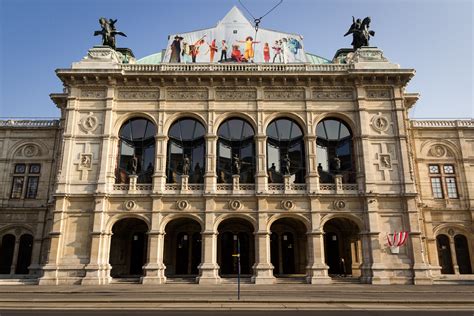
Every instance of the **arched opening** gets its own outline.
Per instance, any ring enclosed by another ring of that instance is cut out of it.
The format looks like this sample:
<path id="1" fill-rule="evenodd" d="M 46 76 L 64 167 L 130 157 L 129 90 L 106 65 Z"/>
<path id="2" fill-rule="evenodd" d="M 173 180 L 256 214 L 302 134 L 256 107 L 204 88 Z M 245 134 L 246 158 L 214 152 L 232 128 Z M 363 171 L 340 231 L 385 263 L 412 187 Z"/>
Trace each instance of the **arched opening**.
<path id="1" fill-rule="evenodd" d="M 32 250 L 33 244 L 33 236 L 29 234 L 23 234 L 20 238 L 18 257 L 15 273 L 18 274 L 26 274 L 30 273 L 28 268 L 31 263 Z"/>
<path id="2" fill-rule="evenodd" d="M 317 142 L 317 153 L 318 171 L 321 183 L 334 183 L 334 175 L 342 175 L 342 183 L 355 183 L 355 176 L 353 146 L 352 137 L 352 133 L 348 125 L 339 119 L 333 118 L 327 118 L 318 123 L 316 128 Z"/>
<path id="3" fill-rule="evenodd" d="M 205 168 L 205 155 L 206 151 L 205 142 L 205 128 L 199 121 L 189 118 L 183 118 L 174 123 L 170 128 L 168 135 L 169 139 L 168 143 L 167 172 L 167 183 L 178 183 L 178 177 L 184 174 L 189 176 L 189 183 L 203 183 Z"/>
<path id="4" fill-rule="evenodd" d="M 130 175 L 137 176 L 137 183 L 151 183 L 154 170 L 155 150 L 155 142 L 156 126 L 150 121 L 143 118 L 132 118 L 125 122 L 119 132 L 119 149 L 118 162 L 116 172 L 116 183 L 128 183 Z"/>
<path id="5" fill-rule="evenodd" d="M 444 274 L 454 274 L 454 270 L 452 261 L 450 245 L 449 238 L 448 236 L 441 234 L 436 237 L 439 264 L 441 267 L 441 273 Z"/>
<path id="6" fill-rule="evenodd" d="M 147 235 L 148 227 L 146 223 L 142 220 L 134 218 L 126 218 L 116 222 L 113 226 L 109 262 L 112 266 L 111 275 L 114 278 L 138 277 L 143 275 L 143 267 L 146 261 L 147 249 L 147 244 L 148 240 Z"/>
<path id="7" fill-rule="evenodd" d="M 245 120 L 238 118 L 231 118 L 222 123 L 219 127 L 218 132 L 218 142 L 217 149 L 218 153 L 217 166 L 218 183 L 232 183 L 232 175 L 240 175 L 240 183 L 254 183 L 255 165 L 255 152 L 254 131 L 251 125 Z"/>
<path id="8" fill-rule="evenodd" d="M 10 274 L 12 266 L 14 253 L 15 243 L 15 236 L 11 234 L 7 234 L 2 237 L 2 242 L 0 248 L 0 274 Z"/>
<path id="9" fill-rule="evenodd" d="M 359 236 L 359 228 L 355 222 L 349 219 L 343 218 L 334 218 L 325 223 L 323 227 L 324 233 L 324 237 L 325 255 L 326 263 L 329 267 L 328 274 L 334 277 L 347 276 L 359 277 L 361 274 L 360 268 L 361 264 L 361 242 Z"/>
<path id="10" fill-rule="evenodd" d="M 252 267 L 255 261 L 254 250 L 254 244 L 253 227 L 251 223 L 243 219 L 237 218 L 232 218 L 223 221 L 218 228 L 219 235 L 218 242 L 218 262 L 220 269 L 220 276 L 225 277 L 236 277 L 238 273 L 238 258 L 236 255 L 240 252 L 240 259 L 241 275 L 245 277 L 250 277 Z"/>
<path id="11" fill-rule="evenodd" d="M 197 221 L 187 218 L 180 218 L 169 222 L 166 226 L 166 230 L 164 249 L 164 263 L 166 267 L 166 277 L 190 277 L 198 275 L 198 267 L 201 262 L 201 226 Z"/>
<path id="12" fill-rule="evenodd" d="M 305 161 L 304 136 L 301 127 L 294 121 L 287 118 L 273 120 L 266 129 L 267 139 L 267 160 L 269 183 L 283 183 L 283 175 L 291 175 L 291 182 L 296 183 L 304 183 L 306 174 Z"/>
<path id="13" fill-rule="evenodd" d="M 306 227 L 301 221 L 290 218 L 283 218 L 273 222 L 270 229 L 271 231 L 270 245 L 271 253 L 271 262 L 274 267 L 273 273 L 277 277 L 292 275 L 305 274 L 306 262 L 307 262 L 306 255 L 307 242 L 306 233 Z"/>
<path id="14" fill-rule="evenodd" d="M 459 273 L 462 274 L 472 274 L 471 260 L 470 259 L 469 248 L 467 238 L 463 235 L 456 235 L 454 238 L 454 242 L 455 246 L 457 262 L 459 269 Z"/>

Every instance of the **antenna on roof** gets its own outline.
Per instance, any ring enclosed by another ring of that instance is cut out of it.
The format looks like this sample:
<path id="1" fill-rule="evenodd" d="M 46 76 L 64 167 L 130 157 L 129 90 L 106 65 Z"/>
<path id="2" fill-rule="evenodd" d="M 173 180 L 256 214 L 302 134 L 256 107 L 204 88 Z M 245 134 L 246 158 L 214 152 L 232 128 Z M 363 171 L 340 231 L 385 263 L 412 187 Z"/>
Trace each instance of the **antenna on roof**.
<path id="1" fill-rule="evenodd" d="M 258 32 L 259 26 L 259 25 L 261 22 L 261 20 L 271 12 L 283 2 L 283 0 L 281 0 L 274 6 L 268 11 L 265 14 L 258 18 L 255 18 L 254 16 L 242 2 L 243 1 L 239 0 L 239 2 L 242 6 L 247 12 L 254 20 L 254 23 L 255 31 Z"/>

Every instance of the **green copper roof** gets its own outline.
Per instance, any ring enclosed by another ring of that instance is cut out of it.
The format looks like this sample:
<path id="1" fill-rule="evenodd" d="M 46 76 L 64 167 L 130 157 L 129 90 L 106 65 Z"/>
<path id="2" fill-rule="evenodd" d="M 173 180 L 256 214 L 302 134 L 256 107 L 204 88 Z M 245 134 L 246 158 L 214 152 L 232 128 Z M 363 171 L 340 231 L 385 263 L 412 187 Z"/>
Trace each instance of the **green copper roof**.
<path id="1" fill-rule="evenodd" d="M 137 64 L 160 64 L 162 61 L 163 55 L 163 51 L 150 55 L 146 56 L 136 61 Z M 307 58 L 308 62 L 312 64 L 327 64 L 331 63 L 331 61 L 327 59 L 314 54 L 309 53 L 305 53 Z"/>

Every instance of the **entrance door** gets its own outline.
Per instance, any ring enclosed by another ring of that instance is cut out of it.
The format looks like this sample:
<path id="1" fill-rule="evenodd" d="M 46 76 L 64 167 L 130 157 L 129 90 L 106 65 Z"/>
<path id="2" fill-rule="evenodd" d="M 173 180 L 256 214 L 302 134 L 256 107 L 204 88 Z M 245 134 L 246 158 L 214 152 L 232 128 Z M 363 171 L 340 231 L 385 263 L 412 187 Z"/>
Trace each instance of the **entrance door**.
<path id="1" fill-rule="evenodd" d="M 456 254 L 456 256 L 460 274 L 471 274 L 472 272 L 470 259 L 468 243 L 466 237 L 462 235 L 456 235 L 454 238 Z"/>
<path id="2" fill-rule="evenodd" d="M 130 275 L 143 275 L 143 266 L 145 263 L 145 233 L 141 232 L 137 232 L 132 235 L 131 245 L 130 268 Z"/>
<path id="3" fill-rule="evenodd" d="M 0 274 L 10 274 L 13 258 L 15 243 L 15 236 L 11 234 L 8 234 L 3 236 L 2 241 L 0 248 Z"/>
<path id="4" fill-rule="evenodd" d="M 439 264 L 441 267 L 441 273 L 444 274 L 454 274 L 454 271 L 452 262 L 450 246 L 449 239 L 446 235 L 438 235 L 436 239 L 437 241 L 437 245 Z"/>
<path id="5" fill-rule="evenodd" d="M 328 272 L 330 274 L 344 274 L 340 252 L 340 240 L 335 232 L 329 232 L 325 234 L 325 245 L 326 263 L 329 267 Z"/>
<path id="6" fill-rule="evenodd" d="M 283 274 L 294 274 L 295 272 L 295 244 L 293 234 L 289 232 L 284 232 L 281 238 L 282 252 L 282 262 Z"/>
<path id="7" fill-rule="evenodd" d="M 18 254 L 18 259 L 15 273 L 18 274 L 26 274 L 30 273 L 28 268 L 31 263 L 32 250 L 33 244 L 33 236 L 28 234 L 25 234 L 20 237 L 19 251 Z"/>
<path id="8" fill-rule="evenodd" d="M 188 274 L 189 252 L 189 246 L 190 242 L 189 239 L 189 235 L 186 233 L 182 232 L 177 235 L 176 250 L 176 274 L 180 275 L 181 274 Z"/>

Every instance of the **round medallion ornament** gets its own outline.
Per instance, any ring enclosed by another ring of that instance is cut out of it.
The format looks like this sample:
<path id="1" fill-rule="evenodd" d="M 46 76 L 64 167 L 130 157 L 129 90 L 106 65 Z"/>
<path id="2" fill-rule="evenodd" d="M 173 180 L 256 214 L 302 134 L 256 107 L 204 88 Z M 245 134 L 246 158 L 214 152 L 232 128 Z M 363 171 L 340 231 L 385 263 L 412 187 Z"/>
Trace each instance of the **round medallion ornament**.
<path id="1" fill-rule="evenodd" d="M 136 207 L 136 202 L 132 200 L 128 200 L 124 202 L 124 205 L 125 209 L 129 211 L 135 209 Z"/>
<path id="2" fill-rule="evenodd" d="M 389 122 L 387 118 L 381 114 L 380 113 L 378 114 L 373 116 L 371 120 L 371 125 L 374 130 L 378 132 L 386 132 L 389 126 Z"/>
<path id="3" fill-rule="evenodd" d="M 230 200 L 229 203 L 229 207 L 233 210 L 238 210 L 242 207 L 242 203 L 238 200 Z"/>
<path id="4" fill-rule="evenodd" d="M 290 200 L 282 200 L 281 203 L 281 207 L 286 210 L 289 210 L 294 208 L 294 202 Z"/>
<path id="5" fill-rule="evenodd" d="M 450 236 L 454 236 L 455 234 L 455 233 L 454 229 L 450 228 L 448 231 L 448 233 Z"/>
<path id="6" fill-rule="evenodd" d="M 23 155 L 26 157 L 32 157 L 38 155 L 38 153 L 39 151 L 37 146 L 30 144 L 32 145 L 26 145 L 23 149 Z"/>
<path id="7" fill-rule="evenodd" d="M 437 157 L 441 157 L 445 155 L 446 154 L 446 150 L 445 150 L 444 146 L 440 145 L 436 145 L 432 147 L 430 151 L 432 155 L 433 156 Z"/>
<path id="8" fill-rule="evenodd" d="M 334 207 L 337 209 L 343 209 L 347 206 L 346 205 L 345 201 L 341 200 L 336 200 L 334 203 Z"/>
<path id="9" fill-rule="evenodd" d="M 98 124 L 98 120 L 96 116 L 95 117 L 91 111 L 87 116 L 83 117 L 80 122 L 80 127 L 86 132 L 91 132 L 95 130 L 97 128 Z"/>
<path id="10" fill-rule="evenodd" d="M 179 210 L 184 210 L 189 207 L 189 204 L 187 200 L 180 200 L 176 202 L 176 205 Z"/>

